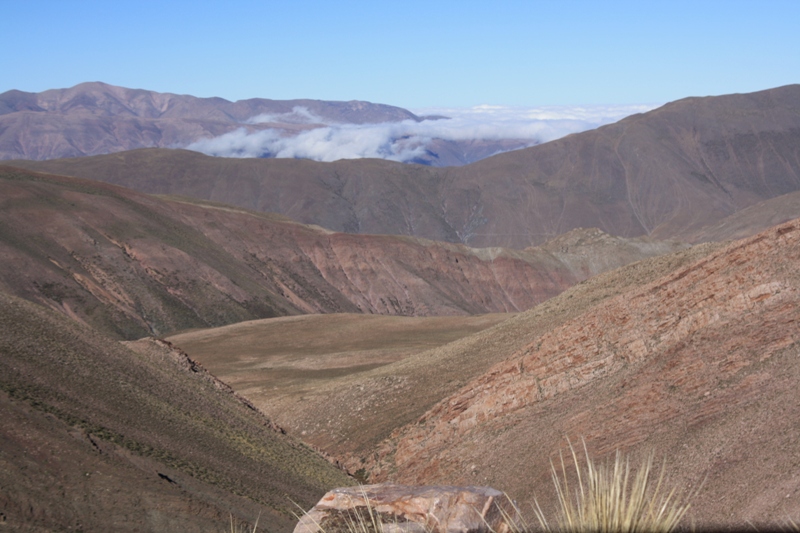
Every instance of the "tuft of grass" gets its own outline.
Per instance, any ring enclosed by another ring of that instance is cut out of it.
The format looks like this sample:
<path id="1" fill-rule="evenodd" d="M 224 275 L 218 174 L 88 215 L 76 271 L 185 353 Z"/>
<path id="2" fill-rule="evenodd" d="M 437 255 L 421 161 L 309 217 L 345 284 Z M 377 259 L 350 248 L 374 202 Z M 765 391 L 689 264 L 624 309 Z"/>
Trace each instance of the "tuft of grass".
<path id="1" fill-rule="evenodd" d="M 684 498 L 678 498 L 678 487 L 667 488 L 665 480 L 665 464 L 656 472 L 652 453 L 637 468 L 632 468 L 629 458 L 617 451 L 613 462 L 597 464 L 590 457 L 584 441 L 583 446 L 585 463 L 583 467 L 574 446 L 568 442 L 577 478 L 577 486 L 572 487 L 568 479 L 566 462 L 563 454 L 559 454 L 561 474 L 551 461 L 551 473 L 558 502 L 558 513 L 554 520 L 548 520 L 538 502 L 534 499 L 534 513 L 539 526 L 533 526 L 525 520 L 518 506 L 508 497 L 513 508 L 510 512 L 501 508 L 503 519 L 501 526 L 495 530 L 486 522 L 486 530 L 492 533 L 524 533 L 541 530 L 550 533 L 668 533 L 676 530 L 690 507 L 689 501 L 694 497 L 702 484 Z M 386 523 L 383 516 L 375 511 L 365 493 L 366 506 L 344 511 L 315 525 L 320 533 L 392 533 L 412 531 L 418 528 L 421 532 L 432 533 L 438 530 L 429 524 Z M 791 521 L 796 531 L 800 529 Z"/>
<path id="2" fill-rule="evenodd" d="M 231 513 L 230 516 L 230 529 L 229 533 L 257 533 L 258 523 L 260 519 L 260 514 L 255 523 L 252 527 L 246 523 L 242 523 L 235 519 Z"/>
<path id="3" fill-rule="evenodd" d="M 583 469 L 571 441 L 569 446 L 577 475 L 577 487 L 572 490 L 569 483 L 563 454 L 559 454 L 562 476 L 551 462 L 551 473 L 559 504 L 559 513 L 554 524 L 547 519 L 536 501 L 534 511 L 540 526 L 547 532 L 570 532 L 627 533 L 642 532 L 665 533 L 675 530 L 690 507 L 689 501 L 696 491 L 683 500 L 676 497 L 677 487 L 665 488 L 665 463 L 657 474 L 653 467 L 653 454 L 649 455 L 633 474 L 629 459 L 617 451 L 613 463 L 597 464 L 590 458 L 584 441 L 583 446 L 586 463 Z"/>

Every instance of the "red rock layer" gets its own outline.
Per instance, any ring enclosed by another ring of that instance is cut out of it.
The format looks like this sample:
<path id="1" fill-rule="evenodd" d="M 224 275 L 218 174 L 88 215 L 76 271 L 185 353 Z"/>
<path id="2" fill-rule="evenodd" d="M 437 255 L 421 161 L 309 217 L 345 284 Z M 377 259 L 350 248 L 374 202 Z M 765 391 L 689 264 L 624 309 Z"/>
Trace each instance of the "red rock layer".
<path id="1" fill-rule="evenodd" d="M 539 337 L 426 413 L 417 423 L 395 433 L 371 463 L 372 481 L 388 479 L 404 483 L 460 483 L 482 474 L 491 484 L 529 496 L 548 474 L 547 457 L 565 444 L 564 436 L 585 437 L 593 453 L 601 456 L 619 448 L 637 451 L 652 447 L 671 455 L 674 474 L 690 485 L 709 475 L 714 481 L 701 496 L 701 518 L 721 521 L 731 512 L 736 519 L 766 520 L 778 509 L 800 510 L 799 500 L 762 497 L 776 486 L 784 486 L 788 494 L 799 494 L 800 478 L 785 469 L 800 460 L 800 444 L 795 440 L 800 422 L 799 396 L 795 385 L 800 336 L 800 219 L 731 245 L 686 268 L 599 305 L 583 315 Z M 720 505 L 724 499 L 742 502 L 738 509 Z M 729 469 L 731 461 L 746 462 L 743 469 Z"/>

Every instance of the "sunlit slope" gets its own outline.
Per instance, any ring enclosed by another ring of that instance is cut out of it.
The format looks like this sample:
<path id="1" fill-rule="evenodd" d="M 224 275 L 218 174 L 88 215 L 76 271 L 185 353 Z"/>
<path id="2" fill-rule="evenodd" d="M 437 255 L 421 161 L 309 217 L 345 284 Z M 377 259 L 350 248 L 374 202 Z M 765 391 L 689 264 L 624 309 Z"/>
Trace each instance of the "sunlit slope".
<path id="1" fill-rule="evenodd" d="M 541 486 L 549 484 L 551 458 L 571 440 L 585 438 L 591 454 L 602 460 L 618 448 L 641 456 L 651 450 L 666 458 L 669 475 L 688 491 L 708 477 L 692 508 L 701 525 L 777 522 L 800 511 L 795 495 L 800 488 L 796 470 L 800 456 L 800 395 L 796 386 L 800 375 L 800 276 L 796 267 L 800 258 L 800 220 L 794 220 L 721 248 L 653 278 L 643 279 L 612 297 L 599 300 L 561 323 L 554 323 L 497 358 L 499 362 L 384 441 L 378 453 L 365 458 L 370 479 L 419 484 L 440 483 L 498 485 L 523 500 L 542 493 Z M 529 323 L 540 309 L 557 303 L 566 304 L 581 291 L 581 284 L 549 302 L 500 325 Z M 621 269 L 632 273 L 647 266 L 646 261 Z"/>

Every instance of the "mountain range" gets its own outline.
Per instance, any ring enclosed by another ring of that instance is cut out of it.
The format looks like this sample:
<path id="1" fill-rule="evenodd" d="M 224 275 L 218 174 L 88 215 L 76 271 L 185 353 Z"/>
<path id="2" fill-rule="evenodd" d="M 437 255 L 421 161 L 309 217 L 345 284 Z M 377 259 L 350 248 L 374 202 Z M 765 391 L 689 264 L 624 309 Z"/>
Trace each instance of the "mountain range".
<path id="1" fill-rule="evenodd" d="M 220 98 L 204 98 L 120 87 L 98 82 L 89 82 L 66 89 L 54 89 L 38 93 L 13 90 L 0 94 L 0 160 L 13 159 L 38 160 L 104 154 L 147 147 L 180 148 L 205 139 L 212 139 L 237 130 L 252 133 L 269 129 L 289 137 L 308 130 L 333 125 L 351 125 L 397 123 L 402 121 L 443 120 L 442 116 L 422 117 L 398 107 L 361 101 L 275 100 L 256 98 L 233 102 Z M 507 139 L 495 140 L 487 139 L 465 140 L 433 139 L 415 161 L 419 163 L 437 166 L 462 165 L 497 153 L 532 145 L 530 140 Z M 268 152 L 261 157 L 272 157 Z"/>
<path id="2" fill-rule="evenodd" d="M 292 529 L 292 500 L 306 509 L 329 488 L 365 481 L 496 486 L 523 503 L 535 495 L 549 509 L 550 464 L 569 443 L 584 440 L 590 453 L 602 461 L 619 449 L 636 459 L 654 452 L 683 494 L 696 491 L 692 514 L 700 525 L 773 524 L 800 514 L 797 366 L 800 280 L 800 85 L 748 94 L 684 99 L 588 132 L 450 169 L 369 159 L 321 163 L 303 160 L 214 158 L 185 150 L 154 148 L 46 161 L 13 160 L 0 167 L 0 370 L 0 528 L 228 531 L 231 519 L 276 532 Z M 64 123 L 52 122 L 56 139 L 79 138 L 96 119 L 141 121 L 160 112 L 183 124 L 181 105 L 200 106 L 221 125 L 220 108 L 255 110 L 244 105 L 180 97 L 159 99 L 148 93 L 91 84 L 72 93 L 2 94 L 4 117 L 33 121 L 13 134 L 45 141 L 34 117 L 47 117 L 46 101 L 60 117 L 80 116 L 77 134 Z M 351 105 L 352 112 L 401 113 L 394 108 Z M 321 103 L 315 114 L 351 109 Z M 84 88 L 98 91 L 83 102 Z"/>
<path id="3" fill-rule="evenodd" d="M 109 184 L 0 167 L 0 252 L 5 266 L 0 273 L 0 289 L 41 304 L 124 340 L 163 335 L 183 329 L 223 325 L 258 318 L 311 313 L 353 312 L 413 316 L 478 314 L 522 311 L 593 275 L 650 256 L 685 247 L 681 243 L 611 237 L 596 230 L 577 231 L 539 248 L 523 250 L 483 249 L 398 236 L 355 236 L 302 225 L 280 216 L 251 212 L 219 204 L 154 197 Z"/>
<path id="4" fill-rule="evenodd" d="M 10 161 L 11 166 L 96 179 L 155 194 L 176 194 L 231 204 L 253 210 L 280 213 L 298 221 L 342 232 L 409 235 L 479 247 L 498 246 L 517 249 L 537 245 L 573 229 L 595 227 L 616 236 L 688 240 L 699 230 L 751 205 L 800 189 L 800 84 L 749 94 L 683 99 L 612 124 L 525 149 L 504 153 L 462 167 L 436 168 L 378 160 L 342 160 L 328 164 L 305 160 L 213 158 L 192 152 L 152 149 L 81 158 L 44 161 Z"/>

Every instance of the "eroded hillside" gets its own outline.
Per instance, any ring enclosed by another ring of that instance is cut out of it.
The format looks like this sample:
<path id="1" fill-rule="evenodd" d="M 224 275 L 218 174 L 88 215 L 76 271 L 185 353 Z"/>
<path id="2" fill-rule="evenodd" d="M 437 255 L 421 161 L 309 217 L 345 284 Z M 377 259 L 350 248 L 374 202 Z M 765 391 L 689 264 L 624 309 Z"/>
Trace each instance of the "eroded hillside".
<path id="1" fill-rule="evenodd" d="M 700 523 L 768 522 L 800 512 L 800 480 L 794 475 L 800 456 L 798 435 L 800 408 L 796 387 L 800 349 L 800 278 L 796 266 L 800 258 L 800 220 L 795 220 L 723 248 L 666 275 L 590 307 L 573 318 L 526 339 L 504 355 L 503 360 L 384 441 L 377 459 L 366 457 L 372 479 L 412 483 L 490 484 L 503 487 L 516 497 L 528 499 L 549 483 L 549 459 L 566 445 L 566 439 L 585 438 L 591 453 L 602 459 L 616 449 L 641 454 L 651 450 L 666 457 L 670 476 L 688 490 L 708 478 L 693 507 Z M 531 323 L 538 307 L 515 320 Z"/>
<path id="2" fill-rule="evenodd" d="M 0 273 L 0 286 L 12 294 L 43 304 L 104 331 L 129 339 L 200 327 L 218 326 L 258 318 L 310 313 L 353 312 L 415 316 L 476 314 L 525 310 L 593 274 L 645 257 L 684 247 L 678 243 L 619 239 L 594 231 L 580 232 L 558 249 L 473 249 L 465 246 L 404 237 L 342 234 L 298 224 L 280 216 L 251 212 L 218 204 L 200 204 L 178 199 L 157 198 L 108 184 L 5 168 L 0 171 L 0 255 L 6 267 Z"/>

